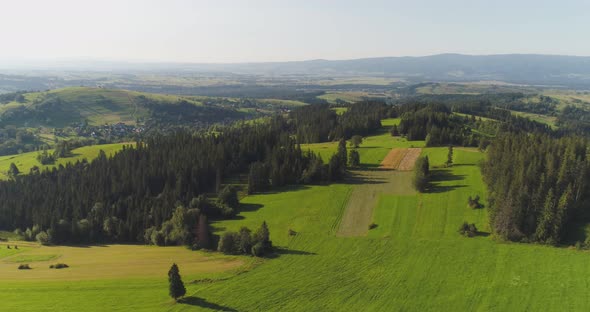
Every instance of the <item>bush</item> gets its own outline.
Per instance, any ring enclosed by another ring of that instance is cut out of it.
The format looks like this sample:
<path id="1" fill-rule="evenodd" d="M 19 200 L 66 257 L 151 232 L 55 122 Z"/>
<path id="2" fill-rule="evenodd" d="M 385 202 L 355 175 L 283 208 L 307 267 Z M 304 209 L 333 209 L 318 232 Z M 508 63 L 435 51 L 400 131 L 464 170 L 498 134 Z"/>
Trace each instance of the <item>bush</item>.
<path id="1" fill-rule="evenodd" d="M 62 263 L 56 263 L 58 264 L 50 265 L 49 268 L 52 269 L 57 269 L 68 268 L 70 267 L 66 264 Z"/>
<path id="2" fill-rule="evenodd" d="M 239 242 L 239 234 L 235 232 L 225 232 L 221 237 L 220 242 L 219 240 L 218 251 L 219 251 L 225 254 L 235 254 L 237 251 L 239 247 L 237 246 Z"/>
<path id="3" fill-rule="evenodd" d="M 293 236 L 297 235 L 297 232 L 291 229 L 288 230 L 288 235 L 291 236 Z"/>
<path id="4" fill-rule="evenodd" d="M 252 251 L 252 255 L 256 257 L 261 257 L 264 255 L 265 249 L 263 243 L 259 242 L 253 246 L 251 250 Z"/>
<path id="5" fill-rule="evenodd" d="M 468 202 L 469 206 L 473 209 L 480 208 L 484 207 L 479 203 L 480 198 L 479 195 L 476 195 L 475 198 L 473 198 L 470 196 L 469 195 Z"/>
<path id="6" fill-rule="evenodd" d="M 40 244 L 45 245 L 49 245 L 50 243 L 50 238 L 47 232 L 43 231 L 39 233 L 38 233 L 35 238 Z"/>
<path id="7" fill-rule="evenodd" d="M 152 244 L 159 246 L 164 246 L 165 244 L 165 235 L 160 231 L 153 231 L 151 236 L 151 240 Z"/>
<path id="8" fill-rule="evenodd" d="M 369 230 L 374 229 L 378 226 L 377 224 L 373 223 L 372 222 L 369 226 Z"/>
<path id="9" fill-rule="evenodd" d="M 19 265 L 18 269 L 21 270 L 28 270 L 32 268 L 28 265 L 30 264 L 22 264 L 20 265 Z"/>
<path id="10" fill-rule="evenodd" d="M 469 237 L 473 237 L 477 235 L 477 229 L 475 225 L 476 224 L 469 224 L 466 222 L 464 222 L 461 226 L 459 230 L 459 233 L 462 235 Z"/>

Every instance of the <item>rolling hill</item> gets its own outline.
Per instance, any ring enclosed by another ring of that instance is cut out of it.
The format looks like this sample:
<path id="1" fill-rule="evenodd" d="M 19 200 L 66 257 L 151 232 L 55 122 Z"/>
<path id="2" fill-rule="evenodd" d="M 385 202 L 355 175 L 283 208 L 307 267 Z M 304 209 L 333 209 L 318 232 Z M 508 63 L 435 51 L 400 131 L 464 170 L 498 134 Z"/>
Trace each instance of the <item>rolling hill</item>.
<path id="1" fill-rule="evenodd" d="M 213 105 L 205 106 L 201 101 L 194 98 L 169 95 L 145 93 L 127 90 L 86 87 L 70 87 L 43 92 L 36 92 L 24 93 L 20 101 L 14 100 L 0 104 L 0 124 L 22 127 L 35 127 L 42 126 L 59 128 L 79 123 L 86 122 L 90 125 L 96 126 L 106 124 L 124 123 L 130 125 L 150 119 L 162 120 L 166 118 L 192 118 L 192 121 L 210 122 L 221 121 L 227 118 L 234 119 L 244 115 L 236 110 Z"/>

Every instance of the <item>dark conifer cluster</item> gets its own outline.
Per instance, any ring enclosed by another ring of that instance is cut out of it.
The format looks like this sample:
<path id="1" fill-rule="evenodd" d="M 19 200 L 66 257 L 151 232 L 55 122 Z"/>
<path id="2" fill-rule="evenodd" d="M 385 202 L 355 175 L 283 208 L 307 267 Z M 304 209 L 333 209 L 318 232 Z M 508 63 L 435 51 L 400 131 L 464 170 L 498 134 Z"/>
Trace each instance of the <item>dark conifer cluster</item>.
<path id="1" fill-rule="evenodd" d="M 498 235 L 507 239 L 519 241 L 531 241 L 552 244 L 561 242 L 568 225 L 575 221 L 575 217 L 582 215 L 588 192 L 587 180 L 589 172 L 587 164 L 587 144 L 583 138 L 567 137 L 558 139 L 542 134 L 506 134 L 498 136 L 488 149 L 488 157 L 483 166 L 484 177 L 489 189 L 490 219 L 493 231 Z"/>

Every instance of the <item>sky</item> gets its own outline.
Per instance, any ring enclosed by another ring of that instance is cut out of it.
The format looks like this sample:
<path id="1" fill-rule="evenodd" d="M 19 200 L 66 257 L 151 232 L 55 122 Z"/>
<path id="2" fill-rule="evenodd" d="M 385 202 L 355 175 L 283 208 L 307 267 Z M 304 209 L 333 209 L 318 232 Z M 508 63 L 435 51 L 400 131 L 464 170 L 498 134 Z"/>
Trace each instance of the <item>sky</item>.
<path id="1" fill-rule="evenodd" d="M 484 54 L 526 53 L 576 55 L 590 56 L 590 41 L 588 35 L 590 28 L 590 0 L 547 1 L 543 0 L 427 0 L 353 1 L 311 0 L 275 1 L 177 0 L 0 0 L 0 60 L 100 59 L 107 60 L 219 63 L 307 60 L 314 59 L 347 59 L 389 56 L 420 56 L 444 53 Z"/>

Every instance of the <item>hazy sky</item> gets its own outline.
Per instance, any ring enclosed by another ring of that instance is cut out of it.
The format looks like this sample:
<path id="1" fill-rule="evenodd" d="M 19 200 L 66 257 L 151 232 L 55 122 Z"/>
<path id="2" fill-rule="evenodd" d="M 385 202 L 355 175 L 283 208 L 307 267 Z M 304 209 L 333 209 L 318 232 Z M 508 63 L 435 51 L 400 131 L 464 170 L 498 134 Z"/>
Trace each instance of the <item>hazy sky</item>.
<path id="1" fill-rule="evenodd" d="M 0 59 L 34 58 L 93 58 L 121 60 L 211 62 L 269 61 L 319 59 L 344 59 L 383 56 L 428 55 L 440 53 L 492 54 L 503 53 L 535 53 L 581 55 L 590 55 L 590 0 L 549 1 L 541 0 L 457 0 L 351 1 L 311 0 L 275 1 L 173 0 L 0 0 Z"/>

